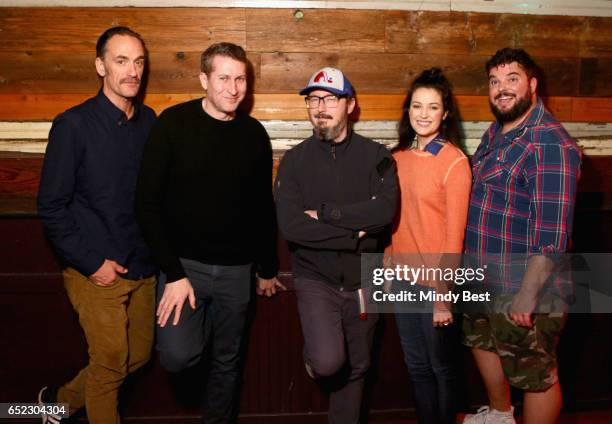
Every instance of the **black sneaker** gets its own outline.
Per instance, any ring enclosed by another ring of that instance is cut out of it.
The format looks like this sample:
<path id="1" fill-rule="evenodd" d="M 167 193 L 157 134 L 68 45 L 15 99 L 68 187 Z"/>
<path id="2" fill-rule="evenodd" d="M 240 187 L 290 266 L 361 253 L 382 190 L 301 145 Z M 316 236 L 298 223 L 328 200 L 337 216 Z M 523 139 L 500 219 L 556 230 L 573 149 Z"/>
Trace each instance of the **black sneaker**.
<path id="1" fill-rule="evenodd" d="M 57 403 L 57 389 L 49 388 L 45 385 L 40 391 L 38 395 L 38 404 L 42 406 L 46 404 L 52 404 Z M 45 414 L 41 414 L 43 424 L 54 424 L 67 423 L 68 421 L 60 416 L 56 414 Z"/>

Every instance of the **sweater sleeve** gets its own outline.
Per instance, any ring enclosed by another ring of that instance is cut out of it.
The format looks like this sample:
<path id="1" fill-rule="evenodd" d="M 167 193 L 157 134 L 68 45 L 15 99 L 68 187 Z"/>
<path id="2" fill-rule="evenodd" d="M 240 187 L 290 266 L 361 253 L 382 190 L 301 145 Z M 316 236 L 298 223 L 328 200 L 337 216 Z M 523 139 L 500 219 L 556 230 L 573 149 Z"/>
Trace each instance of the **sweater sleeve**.
<path id="1" fill-rule="evenodd" d="M 444 181 L 446 205 L 446 222 L 445 237 L 441 253 L 461 253 L 463 249 L 464 236 L 467 223 L 467 216 L 471 185 L 471 171 L 467 157 L 462 156 L 452 162 L 445 176 Z"/>
<path id="2" fill-rule="evenodd" d="M 302 246 L 318 249 L 341 250 L 355 250 L 359 241 L 358 234 L 353 231 L 321 222 L 306 215 L 299 182 L 295 175 L 295 165 L 290 151 L 286 153 L 280 164 L 276 180 L 274 186 L 279 227 L 286 240 Z"/>
<path id="3" fill-rule="evenodd" d="M 339 227 L 354 231 L 365 231 L 369 233 L 374 233 L 380 231 L 390 224 L 395 215 L 398 197 L 397 171 L 395 161 L 385 147 L 380 145 L 377 152 L 376 169 L 373 170 L 375 183 L 378 187 L 371 199 L 350 204 L 339 204 L 330 202 L 322 204 L 318 210 L 319 218 L 324 222 Z"/>
<path id="4" fill-rule="evenodd" d="M 258 194 L 256 197 L 260 202 L 257 208 L 256 233 L 257 238 L 255 260 L 257 273 L 259 277 L 269 279 L 275 277 L 278 271 L 277 242 L 277 235 L 278 237 L 276 214 L 272 189 L 273 154 L 269 137 L 263 126 L 260 131 L 262 131 L 261 141 L 264 147 L 264 151 L 256 168 L 256 190 Z"/>
<path id="5" fill-rule="evenodd" d="M 70 208 L 77 185 L 76 177 L 82 156 L 82 146 L 75 133 L 74 123 L 65 116 L 60 115 L 54 122 L 51 129 L 42 170 L 37 201 L 39 214 L 44 224 L 45 229 L 51 243 L 59 255 L 82 274 L 88 276 L 94 273 L 103 263 L 105 259 L 101 253 L 96 252 L 81 233 Z"/>
<path id="6" fill-rule="evenodd" d="M 168 166 L 170 141 L 166 120 L 163 113 L 152 129 L 146 145 L 141 163 L 136 194 L 136 215 L 142 230 L 143 235 L 152 252 L 156 262 L 161 269 L 167 276 L 167 282 L 174 282 L 187 276 L 178 256 L 173 250 L 169 241 L 163 219 L 164 189 Z"/>

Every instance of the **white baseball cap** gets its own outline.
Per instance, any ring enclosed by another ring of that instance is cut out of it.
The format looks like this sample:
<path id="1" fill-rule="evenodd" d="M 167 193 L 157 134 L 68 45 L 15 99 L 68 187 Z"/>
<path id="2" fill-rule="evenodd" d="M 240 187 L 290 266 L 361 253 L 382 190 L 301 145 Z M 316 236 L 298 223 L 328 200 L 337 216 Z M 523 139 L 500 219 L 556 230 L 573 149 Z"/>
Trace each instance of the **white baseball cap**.
<path id="1" fill-rule="evenodd" d="M 325 67 L 316 71 L 310 78 L 307 86 L 298 93 L 301 95 L 306 95 L 315 90 L 319 89 L 327 91 L 340 96 L 354 97 L 354 91 L 349 79 L 338 69 L 329 67 Z"/>

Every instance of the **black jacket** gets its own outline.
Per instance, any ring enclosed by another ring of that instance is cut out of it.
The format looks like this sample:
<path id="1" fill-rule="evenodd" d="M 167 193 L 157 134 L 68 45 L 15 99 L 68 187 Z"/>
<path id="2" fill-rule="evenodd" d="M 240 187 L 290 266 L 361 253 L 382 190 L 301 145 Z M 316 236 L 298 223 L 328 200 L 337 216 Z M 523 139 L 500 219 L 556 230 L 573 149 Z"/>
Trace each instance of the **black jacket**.
<path id="1" fill-rule="evenodd" d="M 43 222 L 50 241 L 63 266 L 71 266 L 87 277 L 96 272 L 106 259 L 113 260 L 130 270 L 122 277 L 130 279 L 138 279 L 153 275 L 156 269 L 135 217 L 134 208 L 134 195 L 139 165 L 146 140 L 156 118 L 153 110 L 142 104 L 136 103 L 133 117 L 128 120 L 124 112 L 119 109 L 100 91 L 97 96 L 59 115 L 54 121 L 51 129 L 41 176 L 38 198 L 38 212 Z"/>
<path id="2" fill-rule="evenodd" d="M 286 152 L 281 162 L 275 184 L 275 195 L 279 226 L 284 238 L 288 241 L 292 257 L 294 277 L 308 278 L 326 282 L 342 289 L 354 290 L 360 287 L 360 252 L 381 252 L 388 228 L 395 214 L 398 195 L 397 172 L 393 158 L 384 146 L 355 133 L 350 133 L 349 137 L 340 143 L 325 142 L 313 136 Z M 317 210 L 319 220 L 314 219 L 305 214 L 304 210 Z M 364 231 L 368 234 L 360 239 L 358 235 L 359 231 Z"/>

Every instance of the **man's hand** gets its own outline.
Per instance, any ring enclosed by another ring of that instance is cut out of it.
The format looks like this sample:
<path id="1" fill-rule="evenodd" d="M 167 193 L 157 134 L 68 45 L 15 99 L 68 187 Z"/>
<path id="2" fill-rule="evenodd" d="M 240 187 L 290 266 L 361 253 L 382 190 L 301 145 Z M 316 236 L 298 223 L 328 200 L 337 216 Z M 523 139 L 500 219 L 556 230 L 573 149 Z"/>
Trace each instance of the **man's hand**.
<path id="1" fill-rule="evenodd" d="M 532 314 L 535 308 L 537 301 L 537 295 L 526 291 L 520 290 L 515 296 L 509 309 L 508 314 L 511 320 L 515 322 L 519 326 L 530 328 L 533 324 Z"/>
<path id="2" fill-rule="evenodd" d="M 264 295 L 270 297 L 276 294 L 277 288 L 280 290 L 287 290 L 285 286 L 275 277 L 271 279 L 265 279 L 257 276 L 257 282 L 256 291 L 258 295 Z"/>
<path id="3" fill-rule="evenodd" d="M 316 220 L 318 220 L 318 212 L 315 210 L 305 210 L 304 213 L 312 218 Z M 358 238 L 360 239 L 364 237 L 367 233 L 364 231 L 359 231 L 358 234 Z"/>
<path id="4" fill-rule="evenodd" d="M 173 325 L 178 325 L 180 317 L 185 300 L 188 299 L 192 309 L 196 309 L 196 303 L 194 291 L 190 282 L 187 278 L 183 278 L 174 282 L 165 284 L 164 292 L 157 309 L 156 315 L 158 318 L 157 322 L 161 328 L 165 326 L 172 312 L 174 311 L 174 316 Z"/>
<path id="5" fill-rule="evenodd" d="M 128 272 L 128 270 L 114 261 L 112 260 L 105 259 L 101 267 L 94 273 L 87 278 L 96 285 L 104 287 L 112 285 L 119 277 L 118 274 L 124 274 Z"/>
<path id="6" fill-rule="evenodd" d="M 306 210 L 303 212 L 312 218 L 316 220 L 318 220 L 318 214 L 316 210 Z"/>
<path id="7" fill-rule="evenodd" d="M 392 293 L 393 287 L 393 281 L 391 280 L 385 280 L 383 284 L 383 292 L 387 294 L 388 294 Z"/>

